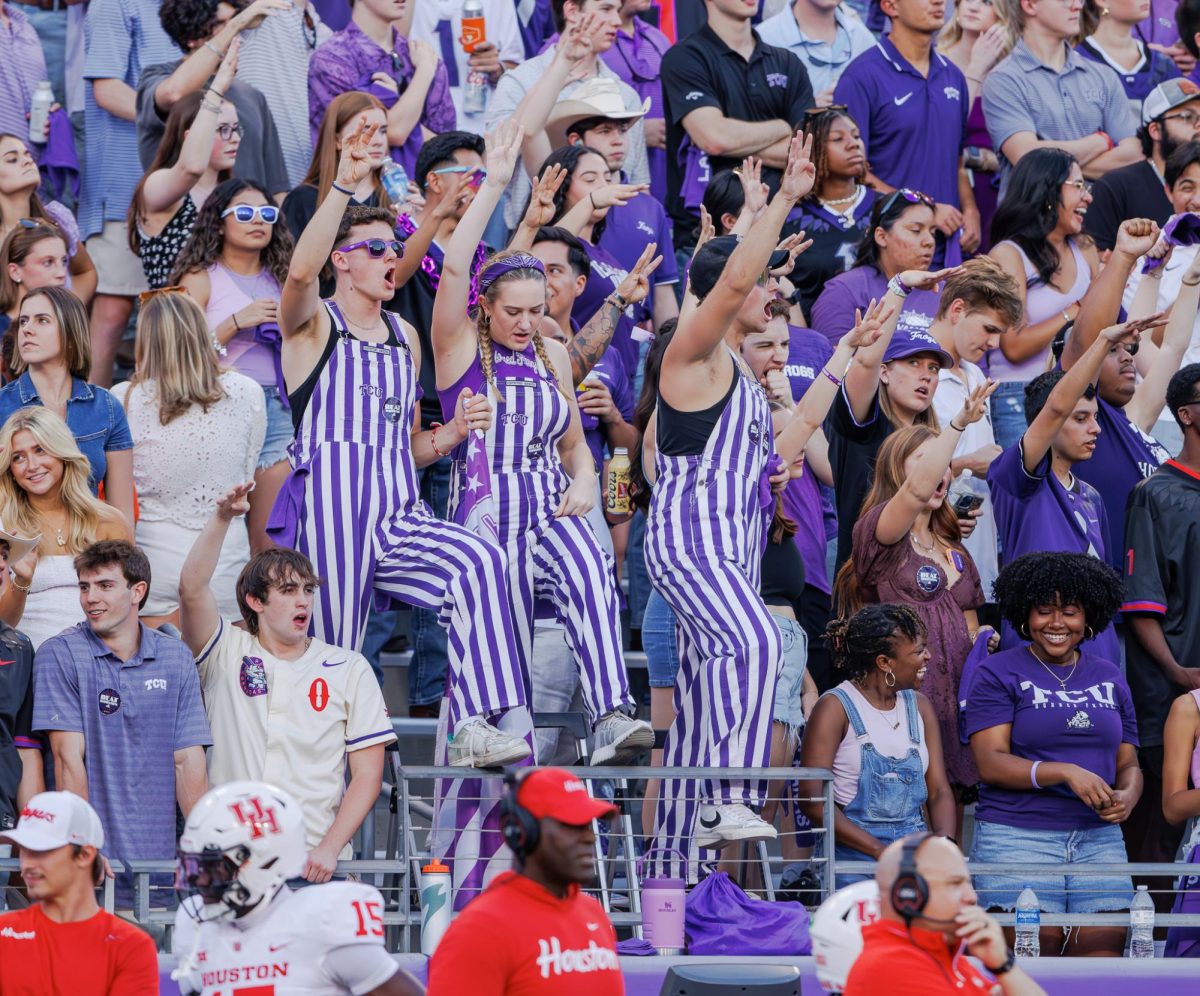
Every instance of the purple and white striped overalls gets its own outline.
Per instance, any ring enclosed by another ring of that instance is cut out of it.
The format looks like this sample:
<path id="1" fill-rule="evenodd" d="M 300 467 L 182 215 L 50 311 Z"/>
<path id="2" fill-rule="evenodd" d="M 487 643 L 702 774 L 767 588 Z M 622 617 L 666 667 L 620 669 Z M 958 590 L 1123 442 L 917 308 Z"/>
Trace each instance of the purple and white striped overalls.
<path id="1" fill-rule="evenodd" d="M 673 694 L 676 716 L 664 744 L 664 766 L 764 767 L 768 765 L 776 679 L 782 656 L 782 637 L 758 590 L 766 520 L 760 487 L 774 444 L 769 404 L 762 389 L 745 375 L 734 356 L 737 382 L 700 455 L 670 456 L 656 452 L 657 476 L 646 528 L 645 555 L 650 581 L 676 614 L 680 666 Z M 676 848 L 689 855 L 693 867 L 698 853 L 690 846 L 699 803 L 762 805 L 767 784 L 761 780 L 719 779 L 691 786 L 676 780 L 665 781 L 657 804 L 655 846 Z"/>
<path id="2" fill-rule="evenodd" d="M 577 516 L 554 517 L 569 480 L 556 447 L 569 425 L 570 407 L 531 345 L 519 353 L 493 343 L 494 382 L 502 400 L 495 403 L 493 423 L 485 437 L 497 518 L 499 540 L 507 556 L 513 611 L 522 661 L 527 667 L 532 648 L 535 606 L 549 608 L 564 628 L 567 641 L 579 665 L 582 697 L 593 721 L 617 708 L 632 703 L 621 647 L 619 608 L 611 559 L 600 545 L 588 520 Z M 477 393 L 490 393 L 478 355 L 456 385 L 439 391 L 445 419 L 449 420 L 460 392 L 465 385 Z M 456 456 L 451 492 L 452 516 L 464 483 L 462 447 Z"/>
<path id="3" fill-rule="evenodd" d="M 528 681 L 518 648 L 506 583 L 506 561 L 501 549 L 466 529 L 437 518 L 421 498 L 410 442 L 415 407 L 420 395 L 412 356 L 399 321 L 387 311 L 382 312 L 396 342 L 375 344 L 352 337 L 336 304 L 326 301 L 336 341 L 316 384 L 289 451 L 293 470 L 273 509 L 270 530 L 278 541 L 306 553 L 325 582 L 314 603 L 313 630 L 317 637 L 337 646 L 360 648 L 372 593 L 381 607 L 394 599 L 437 612 L 449 635 L 449 729 L 465 718 L 491 715 L 528 703 Z"/>

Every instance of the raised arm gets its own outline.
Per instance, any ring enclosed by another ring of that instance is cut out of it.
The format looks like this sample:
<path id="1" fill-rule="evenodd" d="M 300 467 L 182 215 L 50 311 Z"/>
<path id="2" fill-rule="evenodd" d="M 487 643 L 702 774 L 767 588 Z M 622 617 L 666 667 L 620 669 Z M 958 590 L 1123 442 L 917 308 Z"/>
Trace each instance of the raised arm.
<path id="1" fill-rule="evenodd" d="M 299 332 L 313 317 L 320 307 L 319 278 L 333 248 L 337 231 L 355 189 L 372 168 L 368 150 L 369 144 L 380 125 L 369 124 L 363 114 L 356 129 L 343 143 L 335 181 L 297 241 L 292 256 L 280 303 L 280 326 L 282 335 L 287 338 Z"/>
<path id="2" fill-rule="evenodd" d="M 1154 426 L 1162 409 L 1168 383 L 1180 367 L 1191 340 L 1195 317 L 1200 309 L 1200 255 L 1197 255 L 1183 276 L 1181 286 L 1164 333 L 1161 346 L 1155 346 L 1150 336 L 1143 337 L 1140 348 L 1151 353 L 1149 366 L 1129 403 L 1125 406 L 1125 413 L 1133 423 L 1146 433 Z"/>
<path id="3" fill-rule="evenodd" d="M 716 285 L 695 309 L 681 314 L 663 361 L 683 364 L 703 362 L 720 348 L 729 325 L 767 267 L 783 224 L 792 207 L 812 189 L 815 177 L 815 167 L 811 161 L 812 137 L 797 135 L 791 141 L 788 160 L 778 192 L 766 208 L 760 221 L 739 244 L 730 257 Z"/>
<path id="4" fill-rule="evenodd" d="M 235 519 L 248 513 L 250 507 L 249 496 L 254 487 L 253 481 L 235 485 L 218 499 L 213 513 L 192 546 L 181 568 L 179 588 L 181 637 L 194 656 L 199 654 L 212 638 L 220 623 L 220 615 L 216 598 L 210 586 L 230 524 Z"/>
<path id="5" fill-rule="evenodd" d="M 195 185 L 208 168 L 218 124 L 221 101 L 235 76 L 240 39 L 235 38 L 229 47 L 208 90 L 201 99 L 200 107 L 192 124 L 187 131 L 178 159 L 174 165 L 156 170 L 148 176 L 142 190 L 141 214 L 146 214 L 164 211 L 184 197 Z"/>
<path id="6" fill-rule="evenodd" d="M 530 251 L 540 228 L 551 224 L 556 210 L 555 197 L 567 174 L 566 168 L 558 164 L 552 164 L 539 176 L 533 175 L 530 200 L 523 218 L 512 236 L 507 247 L 511 250 Z"/>
<path id="7" fill-rule="evenodd" d="M 397 264 L 394 279 L 396 288 L 403 286 L 419 269 L 442 223 L 453 214 L 469 180 L 470 174 L 442 174 L 439 192 L 433 193 L 427 186 L 425 196 L 425 209 L 420 224 L 404 243 L 405 252 Z"/>
<path id="8" fill-rule="evenodd" d="M 627 308 L 644 300 L 650 291 L 649 277 L 662 261 L 662 256 L 655 256 L 657 244 L 652 242 L 647 245 L 635 265 L 615 291 L 606 298 L 603 305 L 573 337 L 567 346 L 573 382 L 579 385 L 603 355 L 611 340 L 621 316 Z"/>
<path id="9" fill-rule="evenodd" d="M 906 536 L 941 484 L 949 467 L 954 450 L 966 428 L 983 417 L 990 397 L 997 385 L 989 379 L 975 388 L 965 400 L 962 408 L 937 437 L 924 443 L 915 453 L 915 464 L 898 491 L 887 503 L 877 522 L 875 536 L 879 543 L 886 546 L 894 545 Z"/>

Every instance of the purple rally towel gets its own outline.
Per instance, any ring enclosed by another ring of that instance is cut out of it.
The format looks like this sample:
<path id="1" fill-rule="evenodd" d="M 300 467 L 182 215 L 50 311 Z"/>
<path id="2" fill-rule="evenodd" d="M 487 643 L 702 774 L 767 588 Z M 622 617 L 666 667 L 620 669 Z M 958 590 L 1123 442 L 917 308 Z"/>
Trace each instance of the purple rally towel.
<path id="1" fill-rule="evenodd" d="M 1172 246 L 1187 246 L 1200 244 L 1200 215 L 1187 212 L 1172 216 L 1162 229 L 1161 237 L 1163 241 Z M 1149 273 L 1161 267 L 1164 261 L 1160 259 L 1147 259 L 1143 262 L 1142 273 Z"/>
<path id="2" fill-rule="evenodd" d="M 48 141 L 39 156 L 39 168 L 42 178 L 43 188 L 49 199 L 61 201 L 69 188 L 72 200 L 78 200 L 80 185 L 80 166 L 76 150 L 73 131 L 68 114 L 64 109 L 60 108 L 51 112 L 49 119 L 49 130 Z"/>
<path id="3" fill-rule="evenodd" d="M 779 956 L 810 955 L 812 950 L 807 910 L 798 902 L 768 902 L 750 897 L 722 871 L 707 877 L 687 895 L 685 910 L 685 931 L 688 955 L 774 955 Z"/>

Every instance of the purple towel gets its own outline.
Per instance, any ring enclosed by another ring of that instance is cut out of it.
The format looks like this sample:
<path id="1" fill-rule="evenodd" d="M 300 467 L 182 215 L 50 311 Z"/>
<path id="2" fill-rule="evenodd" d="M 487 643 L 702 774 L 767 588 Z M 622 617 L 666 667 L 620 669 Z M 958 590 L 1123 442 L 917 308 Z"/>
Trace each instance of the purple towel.
<path id="1" fill-rule="evenodd" d="M 1200 215 L 1188 212 L 1172 216 L 1163 228 L 1161 235 L 1162 240 L 1171 246 L 1187 246 L 1200 244 Z M 1150 273 L 1163 265 L 1163 259 L 1146 259 L 1143 264 L 1142 273 Z"/>
<path id="2" fill-rule="evenodd" d="M 47 199 L 62 200 L 66 191 L 70 190 L 72 200 L 78 201 L 80 182 L 80 166 L 76 150 L 73 131 L 69 116 L 64 109 L 58 108 L 50 113 L 48 141 L 39 155 L 39 168 Z"/>

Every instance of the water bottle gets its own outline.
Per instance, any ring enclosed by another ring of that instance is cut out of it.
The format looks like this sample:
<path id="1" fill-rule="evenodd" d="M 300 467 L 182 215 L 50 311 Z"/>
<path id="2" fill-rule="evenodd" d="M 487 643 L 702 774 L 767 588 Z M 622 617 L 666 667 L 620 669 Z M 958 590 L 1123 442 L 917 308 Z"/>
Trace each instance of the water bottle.
<path id="1" fill-rule="evenodd" d="M 49 132 L 49 113 L 54 100 L 51 82 L 42 79 L 37 85 L 31 99 L 29 126 L 29 140 L 33 143 L 42 144 L 48 142 Z"/>
<path id="2" fill-rule="evenodd" d="M 1040 942 L 1039 938 L 1040 922 L 1040 911 L 1037 896 L 1031 888 L 1027 887 L 1021 892 L 1017 902 L 1015 920 L 1015 942 L 1014 953 L 1019 958 L 1031 958 L 1040 956 Z"/>
<path id="3" fill-rule="evenodd" d="M 462 34 L 461 41 L 464 52 L 471 54 L 478 45 L 486 41 L 486 28 L 482 0 L 464 0 L 462 11 Z M 464 114 L 482 114 L 486 108 L 489 81 L 487 75 L 476 70 L 468 70 L 462 90 L 462 103 Z"/>
<path id="4" fill-rule="evenodd" d="M 404 166 L 388 158 L 380 169 L 380 179 L 389 201 L 394 207 L 398 208 L 404 204 L 409 196 L 408 185 L 409 181 Z"/>
<path id="5" fill-rule="evenodd" d="M 451 920 L 451 869 L 435 857 L 421 868 L 420 883 L 421 928 L 420 945 L 422 954 L 432 956 Z"/>
<path id="6" fill-rule="evenodd" d="M 1153 958 L 1155 954 L 1154 938 L 1155 914 L 1155 907 L 1146 885 L 1139 885 L 1130 909 L 1130 921 L 1131 927 L 1129 953 L 1130 958 Z"/>
<path id="7" fill-rule="evenodd" d="M 985 482 L 975 477 L 970 469 L 964 469 L 958 478 L 953 481 L 948 491 L 947 502 L 956 513 L 959 518 L 967 518 L 969 513 L 982 506 L 989 493 L 988 488 Z"/>

